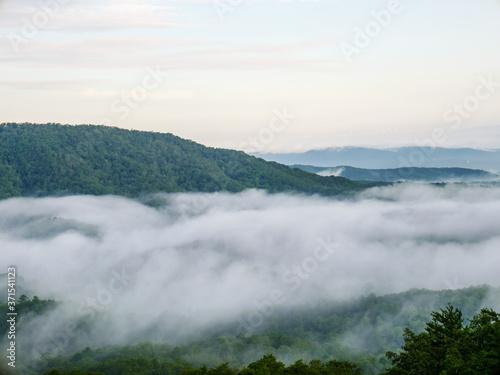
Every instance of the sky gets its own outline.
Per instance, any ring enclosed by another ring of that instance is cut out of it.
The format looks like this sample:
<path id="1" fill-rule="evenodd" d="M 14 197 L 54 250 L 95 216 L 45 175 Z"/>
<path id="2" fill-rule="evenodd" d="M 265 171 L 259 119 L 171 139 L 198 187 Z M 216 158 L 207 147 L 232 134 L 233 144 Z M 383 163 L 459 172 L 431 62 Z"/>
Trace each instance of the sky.
<path id="1" fill-rule="evenodd" d="M 359 146 L 390 147 L 415 144 L 429 138 L 442 147 L 498 148 L 500 137 L 500 0 L 419 0 L 290 0 L 286 1 L 272 0 L 0 0 L 0 122 L 21 122 L 79 124 L 104 124 L 129 129 L 170 133 L 211 146 L 263 152 L 295 152 L 335 146 Z"/>

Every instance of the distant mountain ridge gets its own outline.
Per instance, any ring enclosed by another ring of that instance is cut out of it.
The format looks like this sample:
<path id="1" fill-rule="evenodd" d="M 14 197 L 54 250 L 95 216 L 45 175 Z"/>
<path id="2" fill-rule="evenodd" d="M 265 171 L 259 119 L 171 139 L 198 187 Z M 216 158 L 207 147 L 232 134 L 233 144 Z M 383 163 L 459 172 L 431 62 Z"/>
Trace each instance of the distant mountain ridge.
<path id="1" fill-rule="evenodd" d="M 166 192 L 206 192 L 225 191 L 236 192 L 251 188 L 264 189 L 270 192 L 295 192 L 311 194 L 334 195 L 360 190 L 370 186 L 339 177 L 323 177 L 276 163 L 266 161 L 239 151 L 210 148 L 170 134 L 134 131 L 111 127 L 88 125 L 30 124 L 0 123 L 0 199 L 18 196 L 33 196 L 91 194 L 97 195 L 110 194 L 129 196 L 137 196 L 143 193 Z"/>
<path id="2" fill-rule="evenodd" d="M 406 147 L 391 149 L 378 149 L 358 147 L 346 147 L 344 148 L 332 148 L 320 150 L 313 150 L 302 153 L 278 154 L 253 154 L 266 160 L 278 162 L 287 165 L 310 165 L 320 167 L 343 166 L 341 165 L 367 169 L 388 169 L 410 167 L 442 168 L 447 167 L 474 169 L 479 169 L 496 172 L 500 172 L 500 150 L 487 151 L 468 148 L 458 148 L 454 149 L 422 147 Z"/>
<path id="3" fill-rule="evenodd" d="M 434 182 L 471 182 L 494 181 L 500 180 L 500 175 L 481 170 L 462 168 L 405 168 L 383 169 L 370 169 L 356 168 L 348 166 L 338 166 L 329 168 L 303 165 L 293 165 L 290 167 L 302 169 L 302 170 L 324 176 L 339 176 L 358 181 L 382 181 L 386 182 L 409 181 Z"/>

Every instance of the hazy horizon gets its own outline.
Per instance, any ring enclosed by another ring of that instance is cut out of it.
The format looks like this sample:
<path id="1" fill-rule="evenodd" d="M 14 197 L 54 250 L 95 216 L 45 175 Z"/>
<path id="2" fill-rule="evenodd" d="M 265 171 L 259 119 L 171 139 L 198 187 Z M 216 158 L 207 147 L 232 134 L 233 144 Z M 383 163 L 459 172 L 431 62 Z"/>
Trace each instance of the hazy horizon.
<path id="1" fill-rule="evenodd" d="M 492 0 L 468 1 L 447 0 L 439 2 L 400 0 L 310 1 L 248 0 L 244 1 L 206 0 L 145 1 L 129 0 L 30 0 L 24 1 L 0 0 L 0 98 L 2 102 L 0 121 L 107 124 L 123 128 L 167 132 L 211 146 L 245 150 L 256 140 L 262 152 L 289 152 L 340 146 L 396 147 L 434 139 L 443 147 L 464 147 L 491 148 L 500 143 L 500 49 L 496 48 L 500 35 L 500 2 Z"/>

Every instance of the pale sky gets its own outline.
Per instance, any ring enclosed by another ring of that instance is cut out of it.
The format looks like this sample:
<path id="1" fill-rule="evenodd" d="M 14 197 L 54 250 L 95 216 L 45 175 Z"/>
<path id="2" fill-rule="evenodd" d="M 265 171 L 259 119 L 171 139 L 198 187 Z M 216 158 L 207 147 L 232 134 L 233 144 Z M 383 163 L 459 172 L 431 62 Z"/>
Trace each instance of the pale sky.
<path id="1" fill-rule="evenodd" d="M 442 147 L 463 146 L 500 149 L 500 0 L 301 0 L 173 0 L 0 0 L 0 122 L 72 123 L 106 124 L 129 129 L 167 132 L 211 146 L 266 152 L 288 152 L 335 146 L 364 146 L 387 147 L 410 145 L 429 140 Z"/>

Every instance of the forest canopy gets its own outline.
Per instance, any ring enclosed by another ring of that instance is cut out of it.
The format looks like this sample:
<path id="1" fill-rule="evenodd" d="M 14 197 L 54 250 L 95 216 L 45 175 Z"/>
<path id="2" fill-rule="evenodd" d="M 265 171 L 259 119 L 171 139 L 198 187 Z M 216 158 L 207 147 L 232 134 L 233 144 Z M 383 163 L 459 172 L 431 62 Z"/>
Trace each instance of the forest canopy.
<path id="1" fill-rule="evenodd" d="M 249 188 L 264 189 L 270 192 L 295 192 L 311 194 L 332 195 L 357 191 L 375 184 L 363 184 L 339 177 L 324 177 L 254 157 L 238 151 L 207 147 L 169 134 L 126 130 L 112 127 L 87 125 L 74 126 L 55 124 L 26 124 L 4 123 L 0 125 L 0 199 L 19 196 L 35 196 L 89 194 L 97 195 L 110 194 L 135 197 L 143 193 L 168 192 L 212 192 L 221 191 L 238 192 Z"/>
<path id="2" fill-rule="evenodd" d="M 490 308 L 482 308 L 476 314 L 485 294 L 492 290 L 486 287 L 436 292 L 421 290 L 414 290 L 399 294 L 378 297 L 371 295 L 340 307 L 328 307 L 286 315 L 278 314 L 263 333 L 230 337 L 204 335 L 203 339 L 179 346 L 162 343 L 144 342 L 134 345 L 87 348 L 75 352 L 41 353 L 41 357 L 23 361 L 17 370 L 21 374 L 142 374 L 146 375 L 165 374 L 238 374 L 242 375 L 259 374 L 338 374 L 393 375 L 412 374 L 433 375 L 456 374 L 497 374 L 500 368 L 500 315 Z M 21 320 L 19 326 L 22 333 L 25 321 L 50 312 L 59 305 L 54 301 L 21 296 L 18 303 Z M 366 344 L 371 346 L 370 352 L 362 352 L 350 349 L 342 343 L 343 332 L 351 332 L 356 329 L 366 331 Z M 425 297 L 434 300 L 453 300 L 460 308 L 449 305 L 431 313 L 412 308 L 408 317 L 404 311 L 414 300 L 424 301 Z M 390 339 L 389 335 L 396 335 L 398 326 L 404 322 L 411 323 L 405 329 L 401 328 L 398 338 Z M 395 329 L 390 333 L 384 320 L 391 321 Z M 0 304 L 0 310 L 6 312 L 6 304 Z M 381 352 L 385 346 L 386 353 Z M 29 352 L 28 346 L 23 348 Z"/>

